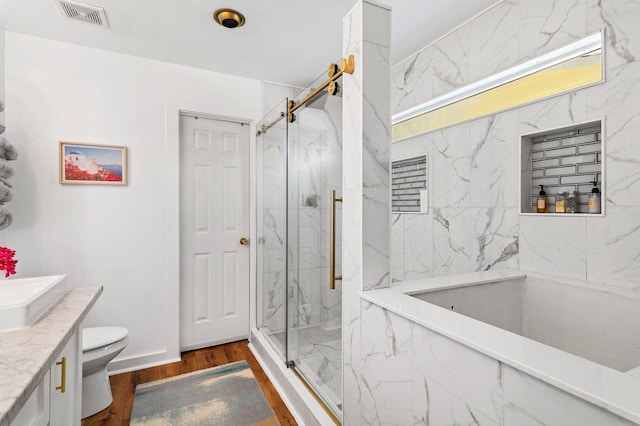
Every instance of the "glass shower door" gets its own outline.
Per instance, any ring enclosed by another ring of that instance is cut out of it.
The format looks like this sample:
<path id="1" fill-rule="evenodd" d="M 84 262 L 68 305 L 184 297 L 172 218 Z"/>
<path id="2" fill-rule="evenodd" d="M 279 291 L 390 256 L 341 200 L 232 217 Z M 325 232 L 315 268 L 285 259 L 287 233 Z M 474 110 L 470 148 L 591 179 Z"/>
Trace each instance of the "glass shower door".
<path id="1" fill-rule="evenodd" d="M 287 358 L 289 362 L 322 399 L 335 415 L 341 418 L 342 396 L 342 335 L 341 324 L 342 314 L 341 281 L 335 281 L 335 288 L 330 288 L 331 241 L 333 221 L 335 240 L 335 275 L 341 275 L 341 203 L 333 203 L 330 194 L 334 190 L 337 198 L 342 197 L 342 97 L 331 96 L 324 91 L 296 112 L 296 121 L 288 123 L 287 136 L 288 141 L 287 218 L 287 284 L 289 299 L 287 328 L 288 344 Z M 317 85 L 312 85 L 296 98 L 301 99 Z M 335 221 L 331 220 L 332 202 L 335 208 Z M 327 79 L 324 75 L 319 78 L 318 84 Z"/>
<path id="2" fill-rule="evenodd" d="M 270 112 L 257 125 L 257 173 L 259 184 L 257 195 L 257 234 L 258 238 L 257 253 L 257 325 L 284 362 L 287 358 L 286 338 L 287 324 L 287 298 L 286 259 L 287 211 L 286 207 L 287 197 L 286 185 L 287 177 L 287 160 L 286 121 L 279 114 L 287 109 L 284 101 Z"/>

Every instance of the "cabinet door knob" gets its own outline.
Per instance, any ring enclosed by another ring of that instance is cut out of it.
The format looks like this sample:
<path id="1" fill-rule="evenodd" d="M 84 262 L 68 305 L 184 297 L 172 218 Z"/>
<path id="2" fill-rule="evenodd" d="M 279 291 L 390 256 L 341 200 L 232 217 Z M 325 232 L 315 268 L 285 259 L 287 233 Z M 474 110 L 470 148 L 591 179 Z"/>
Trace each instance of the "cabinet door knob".
<path id="1" fill-rule="evenodd" d="M 248 239 L 244 237 L 243 236 L 240 240 L 240 244 L 244 246 L 248 245 L 249 243 L 249 239 Z"/>
<path id="2" fill-rule="evenodd" d="M 62 392 L 60 393 L 65 393 L 66 389 L 66 357 L 62 357 L 61 361 L 57 362 L 56 361 L 56 365 L 60 365 L 61 367 L 61 382 L 60 386 L 56 386 L 55 390 L 59 390 Z"/>

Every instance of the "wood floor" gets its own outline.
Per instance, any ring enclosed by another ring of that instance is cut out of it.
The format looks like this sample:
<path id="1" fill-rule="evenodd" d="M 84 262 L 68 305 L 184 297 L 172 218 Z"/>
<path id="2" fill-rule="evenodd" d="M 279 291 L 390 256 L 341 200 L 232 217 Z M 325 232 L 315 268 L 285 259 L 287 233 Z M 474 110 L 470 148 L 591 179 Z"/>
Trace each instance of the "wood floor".
<path id="1" fill-rule="evenodd" d="M 247 340 L 222 345 L 183 353 L 181 361 L 174 363 L 132 372 L 111 376 L 110 381 L 114 400 L 111 406 L 99 413 L 82 421 L 82 426 L 105 425 L 113 425 L 122 426 L 129 425 L 135 389 L 136 385 L 203 369 L 243 360 L 248 363 L 267 400 L 275 413 L 281 425 L 298 425 L 248 347 Z"/>

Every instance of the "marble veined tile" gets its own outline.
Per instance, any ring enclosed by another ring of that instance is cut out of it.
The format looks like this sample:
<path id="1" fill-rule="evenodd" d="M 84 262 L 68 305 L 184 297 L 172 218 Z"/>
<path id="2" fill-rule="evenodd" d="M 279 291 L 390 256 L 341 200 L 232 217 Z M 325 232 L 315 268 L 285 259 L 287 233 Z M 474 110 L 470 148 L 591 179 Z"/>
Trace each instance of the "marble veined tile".
<path id="1" fill-rule="evenodd" d="M 343 219 L 343 236 L 342 240 L 343 264 L 343 280 L 348 283 L 353 282 L 354 286 L 345 286 L 344 290 L 357 292 L 361 290 L 360 286 L 362 274 L 362 251 L 360 243 L 362 238 L 361 220 L 362 221 L 362 189 L 344 189 L 343 194 L 343 207 L 342 211 Z"/>
<path id="2" fill-rule="evenodd" d="M 363 104 L 362 117 L 363 123 L 362 146 L 363 187 L 368 188 L 389 188 L 389 181 L 391 126 L 389 101 L 390 91 L 389 81 L 390 77 L 389 48 L 365 41 L 363 45 L 363 53 L 367 58 L 368 67 L 363 72 Z"/>
<path id="3" fill-rule="evenodd" d="M 520 1 L 520 36 L 519 40 L 520 48 L 520 59 L 522 60 L 534 58 L 548 52 L 583 38 L 587 33 L 587 6 L 586 1 L 582 0 L 569 1 L 565 0 L 539 0 L 535 1 Z"/>
<path id="4" fill-rule="evenodd" d="M 299 326 L 315 324 L 321 321 L 321 296 L 319 267 L 312 269 L 302 269 L 298 271 L 297 281 L 298 285 L 297 300 Z"/>
<path id="5" fill-rule="evenodd" d="M 586 248 L 587 218 L 579 217 L 551 217 L 541 214 L 532 216 L 520 216 L 520 265 L 522 269 L 553 275 L 584 280 L 586 279 Z"/>
<path id="6" fill-rule="evenodd" d="M 344 395 L 348 395 L 348 401 L 343 407 L 343 424 L 359 424 L 361 420 L 360 409 L 362 402 L 363 387 L 361 383 L 361 374 L 362 366 L 360 338 L 362 321 L 360 315 L 360 306 L 362 301 L 358 292 L 345 289 L 343 293 L 343 385 Z"/>
<path id="7" fill-rule="evenodd" d="M 519 205 L 518 192 L 518 153 L 519 133 L 518 120 L 519 114 L 517 110 L 512 110 L 475 120 L 469 124 L 471 158 L 470 185 L 470 207 L 515 207 Z"/>
<path id="8" fill-rule="evenodd" d="M 518 268 L 519 264 L 518 256 L 519 252 L 519 221 L 517 208 L 482 208 L 478 209 L 472 208 L 470 217 L 472 234 L 471 241 L 471 261 L 477 271 L 484 271 L 495 268 Z"/>
<path id="9" fill-rule="evenodd" d="M 285 208 L 286 194 L 284 187 L 285 179 L 284 169 L 285 161 L 283 140 L 283 136 L 279 135 L 282 139 L 271 142 L 265 134 L 261 145 L 262 165 L 261 186 L 262 184 L 262 207 L 266 208 L 281 209 Z"/>
<path id="10" fill-rule="evenodd" d="M 317 269 L 328 265 L 328 250 L 326 250 L 322 243 L 328 240 L 327 230 L 322 228 L 323 213 L 321 209 L 313 208 L 304 208 L 297 211 L 298 225 L 298 238 L 290 244 L 289 249 L 298 251 L 298 264 L 297 266 L 300 270 L 305 269 Z M 290 212 L 289 216 L 290 220 L 292 216 Z"/>
<path id="11" fill-rule="evenodd" d="M 470 22 L 470 30 L 472 35 L 470 39 L 471 47 L 470 53 L 471 59 L 471 72 L 470 77 L 471 81 L 476 81 L 511 67 L 519 62 L 519 10 L 520 6 L 517 1 L 508 0 L 499 3 Z"/>
<path id="12" fill-rule="evenodd" d="M 592 404 L 560 390 L 509 366 L 503 365 L 504 397 L 504 426 L 538 426 L 542 425 L 583 426 L 630 426 L 634 424 Z"/>
<path id="13" fill-rule="evenodd" d="M 285 307 L 286 289 L 286 284 L 284 278 L 284 271 L 282 272 L 271 272 L 262 274 L 262 288 L 261 292 L 262 296 L 262 311 L 261 326 L 265 326 L 272 330 L 279 330 L 284 328 L 286 319 Z"/>
<path id="14" fill-rule="evenodd" d="M 359 59 L 353 74 L 343 77 L 344 88 L 343 95 L 343 139 L 344 179 L 344 191 L 362 187 L 362 164 L 363 152 L 361 143 L 363 135 L 362 110 L 363 106 L 362 93 L 363 81 L 362 68 L 362 24 L 361 20 L 363 3 L 357 3 L 343 22 L 343 55 L 353 55 Z"/>
<path id="15" fill-rule="evenodd" d="M 381 21 L 390 22 L 390 13 L 376 5 L 359 1 L 343 20 L 343 55 L 354 55 L 356 61 L 354 74 L 343 76 L 343 157 L 344 161 L 343 208 L 343 330 L 344 370 L 343 383 L 344 391 L 349 397 L 343 408 L 344 424 L 361 424 L 366 389 L 361 367 L 363 363 L 361 337 L 362 328 L 360 291 L 389 286 L 390 278 L 390 260 L 389 256 L 390 236 L 389 194 L 390 126 L 390 71 L 388 43 L 380 38 L 388 31 L 378 31 L 369 24 L 376 24 L 383 28 L 390 28 Z M 376 15 L 375 22 L 362 23 L 363 16 Z"/>
<path id="16" fill-rule="evenodd" d="M 587 111 L 590 118 L 597 119 L 605 117 L 604 134 L 603 139 L 606 151 L 606 186 L 604 194 L 608 205 L 625 206 L 640 206 L 640 145 L 635 142 L 640 130 L 640 112 L 637 101 L 640 96 L 640 62 L 634 62 L 608 71 L 606 83 L 588 89 L 587 95 L 588 103 Z"/>
<path id="17" fill-rule="evenodd" d="M 391 103 L 392 114 L 400 113 L 410 108 L 428 101 L 432 98 L 432 80 L 433 82 L 432 66 L 434 51 L 433 47 L 427 47 L 400 64 L 394 67 L 392 71 Z"/>
<path id="18" fill-rule="evenodd" d="M 640 291 L 640 264 L 639 260 L 640 254 L 638 250 L 640 246 L 640 207 L 625 207 L 609 206 L 606 217 L 587 221 L 587 280 L 602 283 L 609 285 L 624 287 Z"/>
<path id="19" fill-rule="evenodd" d="M 391 277 L 392 281 L 404 281 L 405 277 L 405 214 L 392 214 L 391 225 L 391 252 L 390 256 L 391 262 Z"/>
<path id="20" fill-rule="evenodd" d="M 493 359 L 421 326 L 413 325 L 413 355 L 414 371 L 419 374 L 417 382 L 436 383 L 462 401 L 451 401 L 451 397 L 442 396 L 448 404 L 455 408 L 452 414 L 464 415 L 464 406 L 460 407 L 461 403 L 475 408 L 470 412 L 477 411 L 500 425 L 503 417 L 503 396 L 501 367 L 499 362 Z M 435 407 L 438 402 L 434 401 L 430 407 Z M 449 424 L 447 423 L 433 423 L 437 424 Z"/>
<path id="21" fill-rule="evenodd" d="M 578 91 L 569 93 L 533 103 L 522 107 L 518 109 L 520 117 L 520 134 L 527 134 L 564 127 L 577 122 L 582 122 L 586 120 L 587 98 L 587 90 L 580 90 Z"/>
<path id="22" fill-rule="evenodd" d="M 362 402 L 362 420 L 357 424 L 398 425 L 412 425 L 412 399 L 410 395 L 412 384 L 412 323 L 408 320 L 369 303 L 363 302 L 362 319 Z"/>
<path id="23" fill-rule="evenodd" d="M 435 208 L 433 214 L 434 273 L 435 276 L 471 272 L 472 270 L 472 262 L 471 258 L 472 254 L 470 242 L 471 237 L 470 222 L 470 213 L 469 209 L 456 208 Z"/>
<path id="24" fill-rule="evenodd" d="M 300 146 L 295 149 L 298 155 L 290 160 L 290 183 L 293 179 L 297 180 L 301 197 L 294 206 L 303 207 L 304 205 L 303 195 L 323 195 L 327 186 L 326 158 L 327 152 L 327 140 L 328 134 L 327 130 L 318 130 L 316 129 L 300 128 L 301 137 Z"/>
<path id="25" fill-rule="evenodd" d="M 391 43 L 391 23 L 389 17 L 389 10 L 383 7 L 370 3 L 363 10 L 363 36 L 366 41 L 386 47 L 390 47 Z"/>
<path id="26" fill-rule="evenodd" d="M 366 262 L 366 266 L 363 270 L 363 290 L 389 287 L 390 281 L 390 255 L 389 251 L 390 243 L 390 197 L 388 189 L 363 188 L 363 212 L 367 212 L 361 219 L 363 232 L 362 237 L 362 255 Z"/>
<path id="27" fill-rule="evenodd" d="M 634 0 L 618 0 L 612 1 L 588 0 L 587 23 L 588 34 L 604 29 L 605 33 L 604 47 L 606 56 L 605 63 L 608 70 L 624 64 L 640 60 L 640 29 L 637 24 L 640 13 L 640 3 Z"/>
<path id="28" fill-rule="evenodd" d="M 325 328 L 331 328 L 330 324 L 333 322 L 340 324 L 342 317 L 342 292 L 343 290 L 342 281 L 337 281 L 334 289 L 329 289 L 329 268 L 322 268 L 320 275 L 320 286 L 322 290 L 321 294 L 322 312 L 322 323 Z"/>
<path id="29" fill-rule="evenodd" d="M 324 355 L 329 361 L 330 362 L 338 366 L 342 366 L 342 352 L 341 347 L 340 349 L 333 351 L 325 353 L 324 354 Z"/>
<path id="30" fill-rule="evenodd" d="M 433 275 L 434 270 L 433 265 L 433 214 L 404 214 L 405 220 L 404 242 L 405 244 L 404 251 L 405 255 L 404 262 L 404 280 L 410 280 L 434 276 Z"/>
<path id="31" fill-rule="evenodd" d="M 472 82 L 471 69 L 471 39 L 472 35 L 470 25 L 466 24 L 433 44 L 433 59 L 432 68 L 433 72 L 432 91 L 432 96 L 437 97 L 443 95 Z"/>
<path id="32" fill-rule="evenodd" d="M 340 328 L 325 329 L 319 324 L 312 327 L 303 328 L 299 330 L 299 334 L 312 344 L 317 344 L 326 345 L 331 350 L 336 350 L 340 349 L 340 344 L 341 332 Z"/>
<path id="33" fill-rule="evenodd" d="M 352 10 L 343 18 L 343 39 L 342 50 L 345 54 L 348 53 L 355 55 L 354 51 L 357 50 L 363 38 L 362 20 L 364 3 L 359 2 L 354 5 Z"/>
<path id="34" fill-rule="evenodd" d="M 433 172 L 432 176 L 433 186 L 433 204 L 434 208 L 443 207 L 468 207 L 470 200 L 470 163 L 469 123 L 466 123 L 434 132 L 432 150 Z"/>
<path id="35" fill-rule="evenodd" d="M 481 426 L 498 426 L 498 423 L 486 416 L 477 409 L 450 392 L 428 377 L 424 375 L 419 371 L 414 369 L 413 394 L 413 425 L 448 425 Z"/>
<path id="36" fill-rule="evenodd" d="M 431 157 L 433 138 L 433 133 L 427 133 L 397 142 L 392 143 L 391 148 L 391 155 L 392 161 L 396 161 L 427 154 L 428 158 Z M 430 164 L 428 170 L 431 170 Z"/>
<path id="37" fill-rule="evenodd" d="M 306 377 L 310 384 L 320 395 L 324 397 L 331 406 L 338 407 L 343 403 L 342 396 L 342 376 L 341 365 L 331 362 L 327 356 L 323 355 L 314 355 L 297 359 L 296 368 Z"/>

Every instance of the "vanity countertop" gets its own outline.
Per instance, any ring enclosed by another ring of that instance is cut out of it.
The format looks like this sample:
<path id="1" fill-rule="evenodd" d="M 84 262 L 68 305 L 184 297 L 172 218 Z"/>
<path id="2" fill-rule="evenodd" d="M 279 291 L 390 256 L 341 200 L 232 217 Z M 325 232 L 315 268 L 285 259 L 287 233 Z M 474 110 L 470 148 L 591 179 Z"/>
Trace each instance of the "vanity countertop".
<path id="1" fill-rule="evenodd" d="M 53 308 L 31 327 L 15 331 L 0 332 L 0 426 L 7 426 L 15 417 L 30 395 L 44 377 L 57 356 L 69 340 L 74 329 L 78 327 L 102 292 L 102 287 L 72 288 Z"/>

